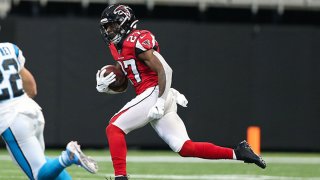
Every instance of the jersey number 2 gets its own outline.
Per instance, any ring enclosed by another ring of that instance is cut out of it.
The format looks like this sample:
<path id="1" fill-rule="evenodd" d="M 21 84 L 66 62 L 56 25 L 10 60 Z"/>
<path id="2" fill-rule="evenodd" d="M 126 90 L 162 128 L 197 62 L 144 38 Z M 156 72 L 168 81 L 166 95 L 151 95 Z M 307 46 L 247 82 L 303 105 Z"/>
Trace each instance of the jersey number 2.
<path id="1" fill-rule="evenodd" d="M 15 97 L 19 96 L 23 94 L 23 90 L 22 88 L 18 88 L 16 81 L 20 79 L 20 77 L 18 73 L 13 73 L 15 74 L 10 74 L 9 78 L 10 86 L 9 88 L 11 88 L 13 93 L 13 97 Z M 14 66 L 14 67 L 18 72 L 18 66 L 16 61 L 14 60 L 16 59 L 4 59 L 1 65 L 4 71 L 9 70 L 9 66 Z M 10 93 L 8 88 L 2 88 L 4 89 L 0 89 L 0 100 L 5 100 L 10 98 Z M 4 81 L 3 73 L 0 68 L 0 84 Z"/>

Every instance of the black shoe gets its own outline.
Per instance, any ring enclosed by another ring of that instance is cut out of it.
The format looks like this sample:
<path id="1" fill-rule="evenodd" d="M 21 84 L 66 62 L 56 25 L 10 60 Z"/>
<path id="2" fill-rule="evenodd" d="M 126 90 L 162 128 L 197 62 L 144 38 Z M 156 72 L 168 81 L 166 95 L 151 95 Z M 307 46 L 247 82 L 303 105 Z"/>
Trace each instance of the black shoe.
<path id="1" fill-rule="evenodd" d="M 236 156 L 238 160 L 242 160 L 246 163 L 253 163 L 262 168 L 266 168 L 266 164 L 264 160 L 261 157 L 254 153 L 249 144 L 244 140 L 234 149 Z"/>
<path id="2" fill-rule="evenodd" d="M 126 176 L 123 176 L 119 177 L 115 177 L 115 180 L 128 180 L 128 177 Z"/>

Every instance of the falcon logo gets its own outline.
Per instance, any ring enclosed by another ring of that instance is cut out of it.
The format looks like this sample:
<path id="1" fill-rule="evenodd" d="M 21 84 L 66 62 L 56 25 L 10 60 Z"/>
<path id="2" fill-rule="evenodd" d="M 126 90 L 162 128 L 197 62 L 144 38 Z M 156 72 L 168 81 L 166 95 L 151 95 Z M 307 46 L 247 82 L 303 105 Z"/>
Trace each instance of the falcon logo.
<path id="1" fill-rule="evenodd" d="M 150 41 L 148 39 L 142 42 L 142 44 L 146 46 L 150 47 L 151 45 Z"/>
<path id="2" fill-rule="evenodd" d="M 122 5 L 118 6 L 114 11 L 114 14 L 123 15 L 125 15 L 127 19 L 130 19 L 131 15 L 130 10 L 129 12 L 129 7 L 127 6 Z"/>

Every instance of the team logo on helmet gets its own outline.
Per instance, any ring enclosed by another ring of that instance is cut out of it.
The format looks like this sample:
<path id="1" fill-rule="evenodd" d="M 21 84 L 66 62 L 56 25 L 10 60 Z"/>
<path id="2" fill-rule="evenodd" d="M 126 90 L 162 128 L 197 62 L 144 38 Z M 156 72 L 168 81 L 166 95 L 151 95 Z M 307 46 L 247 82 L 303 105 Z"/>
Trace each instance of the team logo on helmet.
<path id="1" fill-rule="evenodd" d="M 130 19 L 131 15 L 130 10 L 129 12 L 129 7 L 127 6 L 122 5 L 118 6 L 114 11 L 114 14 L 123 15 L 125 15 L 127 19 Z"/>

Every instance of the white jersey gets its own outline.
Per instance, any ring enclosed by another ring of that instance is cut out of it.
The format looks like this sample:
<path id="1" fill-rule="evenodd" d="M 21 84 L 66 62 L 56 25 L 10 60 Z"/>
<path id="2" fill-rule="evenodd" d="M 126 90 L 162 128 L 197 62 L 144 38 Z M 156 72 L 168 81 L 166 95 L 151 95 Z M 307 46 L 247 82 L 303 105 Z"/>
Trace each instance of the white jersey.
<path id="1" fill-rule="evenodd" d="M 23 55 L 21 50 L 15 45 L 11 43 L 0 43 L 0 134 L 11 124 L 14 119 L 15 115 L 18 112 L 14 109 L 21 108 L 17 104 L 23 100 L 24 101 L 29 98 L 25 94 L 23 89 L 22 82 L 21 78 L 19 74 L 20 70 L 24 67 L 25 59 Z M 13 108 L 15 106 L 18 108 Z"/>

